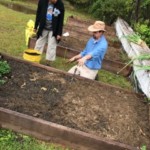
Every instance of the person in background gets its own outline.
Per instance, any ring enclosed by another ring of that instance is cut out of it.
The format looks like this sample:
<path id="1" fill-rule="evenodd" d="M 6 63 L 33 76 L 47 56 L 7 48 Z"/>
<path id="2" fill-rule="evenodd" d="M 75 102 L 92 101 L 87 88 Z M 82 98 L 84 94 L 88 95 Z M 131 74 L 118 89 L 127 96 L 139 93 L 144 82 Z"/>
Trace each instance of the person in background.
<path id="1" fill-rule="evenodd" d="M 46 43 L 48 43 L 47 47 L 46 56 L 46 65 L 50 65 L 52 61 L 54 61 L 56 58 L 56 50 L 57 44 L 61 39 L 62 32 L 63 26 L 64 16 L 64 12 L 65 10 L 63 2 L 60 0 L 39 0 L 38 5 L 36 16 L 34 31 L 37 32 L 37 40 L 34 48 L 35 50 L 39 50 L 42 54 Z"/>
<path id="2" fill-rule="evenodd" d="M 69 58 L 69 62 L 77 61 L 78 64 L 72 67 L 68 72 L 72 74 L 76 74 L 86 78 L 93 79 L 93 80 L 95 79 L 97 74 L 98 74 L 98 70 L 101 69 L 102 63 L 102 61 L 107 50 L 108 46 L 107 40 L 105 39 L 104 32 L 106 31 L 105 28 L 105 23 L 101 21 L 95 21 L 95 22 L 92 26 L 91 24 L 88 28 L 88 32 L 89 31 L 93 33 L 93 37 L 90 38 L 86 45 L 85 49 L 79 54 L 75 56 L 70 59 Z"/>

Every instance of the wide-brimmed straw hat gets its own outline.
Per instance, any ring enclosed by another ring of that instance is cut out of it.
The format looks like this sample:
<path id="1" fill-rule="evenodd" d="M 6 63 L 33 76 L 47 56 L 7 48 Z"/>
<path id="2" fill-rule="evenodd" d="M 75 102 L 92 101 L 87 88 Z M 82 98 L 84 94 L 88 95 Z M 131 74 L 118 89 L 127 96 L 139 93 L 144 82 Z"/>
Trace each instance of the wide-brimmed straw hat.
<path id="1" fill-rule="evenodd" d="M 101 21 L 95 21 L 95 23 L 94 24 L 89 26 L 88 29 L 88 31 L 93 32 L 102 31 L 106 31 L 105 28 L 105 23 Z"/>

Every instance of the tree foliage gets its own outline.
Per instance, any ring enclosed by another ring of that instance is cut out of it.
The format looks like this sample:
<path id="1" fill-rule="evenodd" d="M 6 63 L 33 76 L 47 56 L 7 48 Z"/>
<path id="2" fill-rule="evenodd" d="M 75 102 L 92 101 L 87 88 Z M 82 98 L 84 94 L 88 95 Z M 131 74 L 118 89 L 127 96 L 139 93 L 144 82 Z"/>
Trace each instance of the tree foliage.
<path id="1" fill-rule="evenodd" d="M 141 35 L 143 40 L 150 46 L 150 41 L 149 43 L 150 35 L 150 28 L 149 30 L 150 22 L 150 0 L 67 0 L 69 1 L 76 6 L 81 7 L 79 8 L 83 7 L 84 10 L 92 15 L 96 18 L 105 22 L 110 25 L 119 17 L 120 17 L 128 22 L 134 29 L 137 32 Z"/>
<path id="2" fill-rule="evenodd" d="M 150 29 L 148 25 L 147 26 L 147 22 L 143 23 L 139 23 L 135 24 L 135 28 L 136 32 L 138 32 L 141 36 L 142 39 L 146 42 L 149 47 L 150 47 L 150 39 L 149 41 L 150 37 Z"/>
<path id="3" fill-rule="evenodd" d="M 79 7 L 82 7 L 87 10 L 86 11 L 90 13 L 95 17 L 100 19 L 104 21 L 108 24 L 109 24 L 113 23 L 118 16 L 121 17 L 129 23 L 140 21 L 142 22 L 146 20 L 148 20 L 150 23 L 150 14 L 148 13 L 150 10 L 150 0 L 67 0 L 69 1 L 73 4 Z"/>
<path id="4" fill-rule="evenodd" d="M 125 4 L 124 5 L 124 0 L 97 0 L 92 6 L 89 10 L 89 12 L 93 14 L 95 16 L 93 17 L 99 18 L 104 21 L 108 23 L 106 24 L 110 24 L 113 23 L 118 16 L 121 17 L 125 14 L 125 10 L 126 11 L 124 6 Z"/>

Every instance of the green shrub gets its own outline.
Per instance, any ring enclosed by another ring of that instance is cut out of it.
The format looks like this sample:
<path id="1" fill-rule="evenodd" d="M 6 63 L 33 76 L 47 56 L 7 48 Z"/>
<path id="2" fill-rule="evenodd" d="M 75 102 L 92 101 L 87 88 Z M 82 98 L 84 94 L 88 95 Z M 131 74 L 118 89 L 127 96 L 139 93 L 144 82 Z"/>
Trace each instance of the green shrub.
<path id="1" fill-rule="evenodd" d="M 138 5 L 137 1 L 129 0 L 66 0 L 68 1 L 72 4 L 79 8 L 81 8 L 87 12 L 91 13 L 91 15 L 98 19 L 105 21 L 107 24 L 111 24 L 118 18 L 116 17 L 120 17 L 127 21 L 130 25 L 131 24 L 136 22 L 136 13 L 137 3 Z M 150 0 L 142 0 L 144 1 L 140 1 L 139 5 L 138 18 L 138 22 L 139 20 L 146 21 L 144 20 L 149 20 L 149 22 L 149 26 L 150 24 L 150 22 L 149 17 L 150 19 L 150 14 L 148 13 L 146 13 L 150 11 Z"/>
<path id="2" fill-rule="evenodd" d="M 4 81 L 3 77 L 10 72 L 10 67 L 8 63 L 6 62 L 8 61 L 0 61 L 0 85 L 5 83 L 5 79 Z"/>
<path id="3" fill-rule="evenodd" d="M 92 6 L 89 10 L 90 14 L 91 12 L 95 18 L 98 18 L 102 20 L 108 24 L 112 24 L 117 18 L 118 17 L 120 16 L 121 17 L 126 15 L 127 14 L 125 9 L 125 5 L 126 5 L 124 0 L 97 0 Z"/>
<path id="4" fill-rule="evenodd" d="M 139 33 L 141 35 L 141 39 L 145 41 L 148 46 L 150 47 L 150 29 L 147 23 L 146 22 L 142 24 L 140 23 L 135 24 L 135 31 Z"/>

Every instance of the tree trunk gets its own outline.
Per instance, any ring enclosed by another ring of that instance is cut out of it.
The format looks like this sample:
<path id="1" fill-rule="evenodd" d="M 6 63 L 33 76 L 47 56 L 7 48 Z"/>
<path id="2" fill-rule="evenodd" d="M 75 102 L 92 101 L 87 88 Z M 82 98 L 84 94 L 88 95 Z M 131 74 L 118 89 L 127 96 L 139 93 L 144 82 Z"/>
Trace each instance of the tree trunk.
<path id="1" fill-rule="evenodd" d="M 140 1 L 142 0 L 136 0 L 136 4 L 135 13 L 135 22 L 138 22 L 139 17 L 140 5 Z"/>

